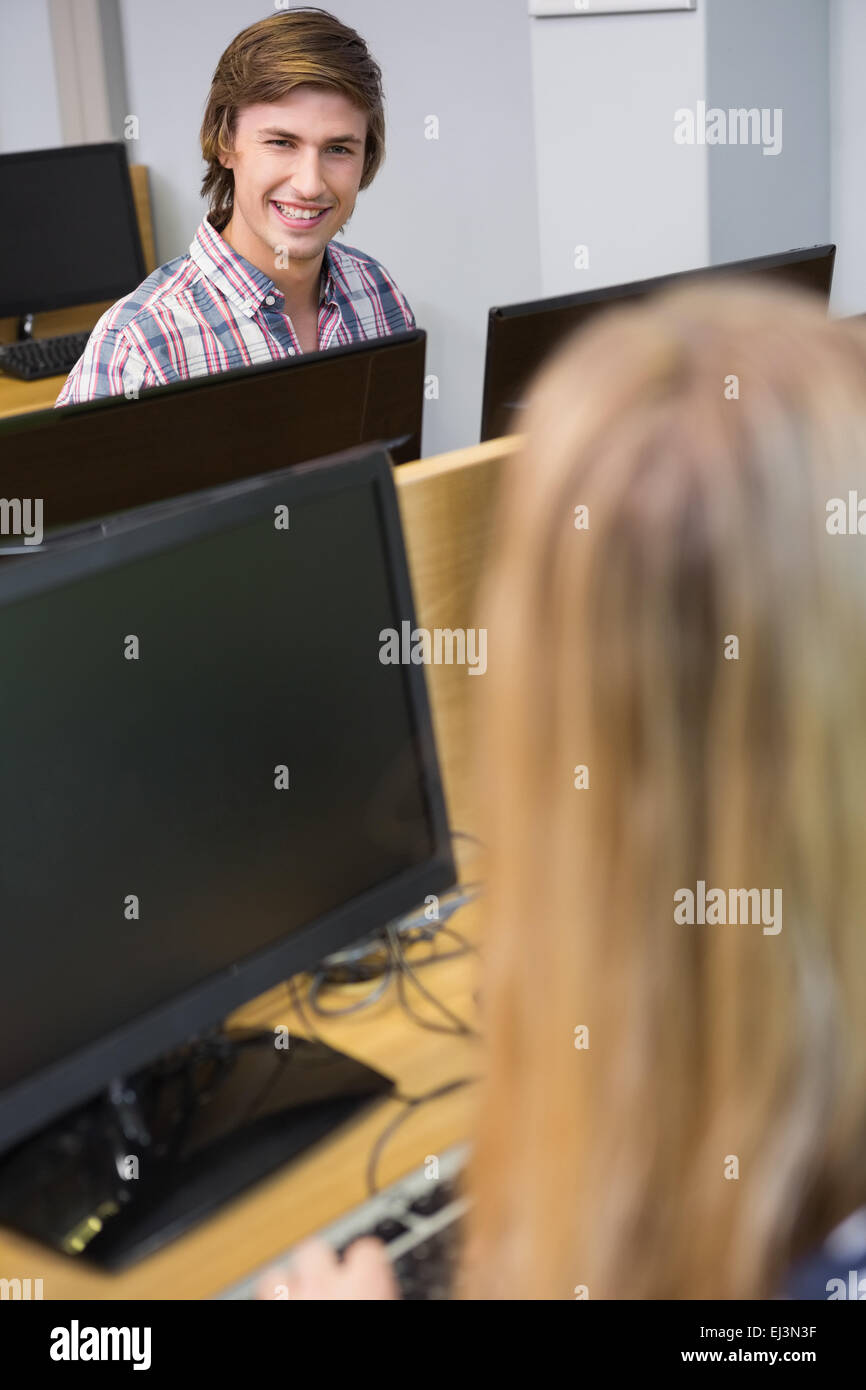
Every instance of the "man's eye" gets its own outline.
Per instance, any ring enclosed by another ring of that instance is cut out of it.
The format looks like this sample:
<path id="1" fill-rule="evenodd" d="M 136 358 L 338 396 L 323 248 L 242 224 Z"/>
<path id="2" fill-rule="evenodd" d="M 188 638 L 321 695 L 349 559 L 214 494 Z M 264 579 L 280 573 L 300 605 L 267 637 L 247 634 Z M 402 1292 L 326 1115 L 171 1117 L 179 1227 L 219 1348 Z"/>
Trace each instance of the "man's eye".
<path id="1" fill-rule="evenodd" d="M 293 142 L 281 139 L 271 139 L 268 143 L 272 145 L 285 146 L 295 143 Z M 351 153 L 346 146 L 335 145 L 328 148 L 335 150 L 339 150 L 346 154 L 350 154 Z"/>

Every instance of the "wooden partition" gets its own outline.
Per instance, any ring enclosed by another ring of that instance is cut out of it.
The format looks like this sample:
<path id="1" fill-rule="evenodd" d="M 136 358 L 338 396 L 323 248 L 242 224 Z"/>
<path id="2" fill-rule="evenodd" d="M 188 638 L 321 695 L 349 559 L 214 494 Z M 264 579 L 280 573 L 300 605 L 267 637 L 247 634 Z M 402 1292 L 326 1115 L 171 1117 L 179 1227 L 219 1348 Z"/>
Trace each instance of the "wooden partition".
<path id="1" fill-rule="evenodd" d="M 476 598 L 488 551 L 497 493 L 505 462 L 523 443 L 523 436 L 509 436 L 467 449 L 401 466 L 394 471 L 412 581 L 418 626 L 427 629 L 467 629 L 476 625 Z M 470 675 L 468 665 L 429 664 L 426 673 L 450 822 L 453 829 L 473 833 L 476 819 L 471 802 L 473 759 L 472 701 L 483 675 Z"/>

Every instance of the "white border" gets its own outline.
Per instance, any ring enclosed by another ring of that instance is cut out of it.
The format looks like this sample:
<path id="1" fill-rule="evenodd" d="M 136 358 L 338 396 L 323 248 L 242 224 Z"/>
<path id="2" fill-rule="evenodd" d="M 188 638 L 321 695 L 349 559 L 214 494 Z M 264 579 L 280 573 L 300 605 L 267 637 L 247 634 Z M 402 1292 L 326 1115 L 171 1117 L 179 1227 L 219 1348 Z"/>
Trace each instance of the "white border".
<path id="1" fill-rule="evenodd" d="M 697 0 L 529 0 L 529 14 L 534 17 L 557 16 L 584 17 L 599 14 L 672 11 L 695 11 Z"/>

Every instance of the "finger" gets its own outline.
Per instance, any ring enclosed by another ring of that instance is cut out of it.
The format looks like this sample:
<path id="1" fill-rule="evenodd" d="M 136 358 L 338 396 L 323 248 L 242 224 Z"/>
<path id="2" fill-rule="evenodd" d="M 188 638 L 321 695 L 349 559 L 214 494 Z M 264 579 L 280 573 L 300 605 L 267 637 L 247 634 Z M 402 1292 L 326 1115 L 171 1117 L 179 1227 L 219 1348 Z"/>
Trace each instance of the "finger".
<path id="1" fill-rule="evenodd" d="M 364 1237 L 354 1242 L 347 1251 L 343 1263 L 344 1278 L 354 1291 L 348 1296 L 359 1299 L 381 1300 L 397 1299 L 399 1295 L 391 1261 L 382 1242 L 370 1237 Z"/>
<path id="2" fill-rule="evenodd" d="M 320 1238 L 313 1238 L 301 1243 L 294 1253 L 292 1263 L 292 1272 L 297 1281 L 298 1296 L 302 1298 L 322 1298 L 322 1290 L 327 1290 L 332 1284 L 340 1269 L 338 1256 L 331 1246 Z"/>

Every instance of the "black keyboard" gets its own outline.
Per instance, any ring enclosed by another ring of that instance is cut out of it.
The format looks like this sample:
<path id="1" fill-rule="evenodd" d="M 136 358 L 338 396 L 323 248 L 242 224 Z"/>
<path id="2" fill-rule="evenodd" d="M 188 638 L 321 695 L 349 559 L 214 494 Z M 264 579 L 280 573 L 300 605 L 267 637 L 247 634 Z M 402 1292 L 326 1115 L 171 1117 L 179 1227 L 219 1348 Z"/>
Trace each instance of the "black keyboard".
<path id="1" fill-rule="evenodd" d="M 445 1151 L 438 1160 L 438 1174 L 434 1177 L 425 1167 L 415 1170 L 318 1232 L 340 1255 L 358 1237 L 374 1235 L 385 1242 L 402 1299 L 414 1301 L 453 1300 L 460 1261 L 460 1248 L 468 1200 L 460 1194 L 460 1179 L 468 1154 L 468 1146 L 460 1145 Z M 253 1299 L 263 1269 L 219 1296 L 232 1301 Z M 272 1269 L 291 1264 L 291 1250 L 266 1266 Z"/>
<path id="2" fill-rule="evenodd" d="M 402 1299 L 416 1301 L 453 1300 L 463 1227 L 459 1219 L 453 1219 L 432 1234 L 420 1241 L 392 1263 Z"/>
<path id="3" fill-rule="evenodd" d="M 91 331 L 78 332 L 45 339 L 29 339 L 9 344 L 0 344 L 0 369 L 9 376 L 30 381 L 53 376 L 67 375 L 83 353 Z"/>

